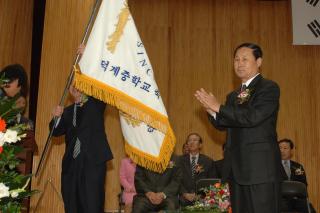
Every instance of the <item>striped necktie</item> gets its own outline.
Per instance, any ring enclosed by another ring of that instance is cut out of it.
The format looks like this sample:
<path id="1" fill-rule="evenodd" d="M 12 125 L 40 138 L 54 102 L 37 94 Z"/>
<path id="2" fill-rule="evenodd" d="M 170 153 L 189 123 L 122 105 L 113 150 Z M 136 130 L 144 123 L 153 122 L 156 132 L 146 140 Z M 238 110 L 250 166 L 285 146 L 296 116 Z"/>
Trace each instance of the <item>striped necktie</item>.
<path id="1" fill-rule="evenodd" d="M 196 157 L 194 156 L 192 156 L 191 161 L 191 166 L 192 174 L 192 178 L 194 178 L 196 171 Z"/>
<path id="2" fill-rule="evenodd" d="M 77 136 L 76 141 L 73 151 L 73 158 L 75 159 L 80 153 L 81 144 L 79 139 Z M 78 104 L 76 104 L 74 105 L 73 120 L 73 126 L 76 127 L 77 123 L 76 125 L 77 121 L 77 108 L 79 107 Z"/>

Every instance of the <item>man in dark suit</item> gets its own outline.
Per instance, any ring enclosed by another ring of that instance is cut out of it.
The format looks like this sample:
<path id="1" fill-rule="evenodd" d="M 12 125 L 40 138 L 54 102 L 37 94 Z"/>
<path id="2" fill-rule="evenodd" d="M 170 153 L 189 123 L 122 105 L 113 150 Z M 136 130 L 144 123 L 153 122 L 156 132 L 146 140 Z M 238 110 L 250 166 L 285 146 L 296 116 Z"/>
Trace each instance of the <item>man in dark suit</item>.
<path id="1" fill-rule="evenodd" d="M 209 114 L 209 118 L 213 125 L 218 129 L 227 129 L 227 137 L 223 175 L 224 180 L 231 176 L 232 180 L 231 193 L 232 212 L 237 213 L 279 213 L 280 178 L 279 169 L 281 164 L 280 157 L 280 153 L 277 141 L 276 127 L 280 92 L 278 85 L 274 82 L 266 79 L 259 73 L 259 69 L 262 63 L 262 51 L 259 46 L 251 43 L 244 43 L 236 48 L 234 54 L 234 65 L 235 73 L 242 82 L 242 89 L 238 89 L 232 92 L 227 96 L 226 102 L 223 106 L 212 93 L 208 93 L 203 89 L 197 90 L 195 96 L 200 102 Z"/>
<path id="2" fill-rule="evenodd" d="M 293 143 L 290 139 L 283 139 L 278 142 L 281 154 L 282 161 L 281 174 L 282 179 L 285 180 L 296 181 L 304 183 L 307 187 L 307 182 L 306 173 L 303 167 L 300 163 L 290 160 L 293 155 L 294 144 Z M 305 200 L 297 199 L 292 199 L 290 200 L 286 199 L 282 199 L 282 205 L 281 210 L 284 211 L 291 211 L 308 212 L 305 204 L 306 202 Z M 314 208 L 313 207 L 310 202 L 311 212 L 315 212 Z"/>
<path id="3" fill-rule="evenodd" d="M 281 172 L 281 176 L 283 180 L 287 180 L 298 181 L 304 183 L 307 187 L 307 181 L 305 171 L 302 165 L 297 162 L 291 160 L 291 158 L 293 154 L 292 152 L 294 148 L 294 146 L 293 142 L 289 139 L 283 139 L 278 142 L 281 154 L 282 163 Z"/>
<path id="4" fill-rule="evenodd" d="M 106 172 L 106 161 L 111 160 L 113 157 L 106 138 L 104 122 L 104 113 L 106 104 L 96 99 L 86 96 L 72 86 L 70 86 L 70 94 L 74 99 L 74 103 L 64 109 L 62 106 L 57 106 L 53 111 L 53 116 L 58 118 L 56 125 L 53 132 L 53 136 L 58 136 L 65 135 L 65 141 L 66 145 L 65 152 L 62 163 L 61 187 L 65 210 L 66 213 L 100 213 L 104 212 L 105 189 L 104 187 Z M 52 120 L 50 126 L 52 129 L 54 121 Z"/>
<path id="5" fill-rule="evenodd" d="M 183 176 L 181 184 L 180 193 L 181 194 L 180 198 L 180 202 L 182 206 L 192 205 L 194 203 L 196 196 L 196 182 L 201 179 L 210 178 L 216 178 L 216 173 L 214 164 L 213 160 L 205 155 L 199 153 L 202 147 L 202 140 L 201 136 L 197 133 L 190 133 L 187 138 L 187 144 L 189 148 L 189 154 L 182 155 L 180 158 L 180 165 L 182 172 Z"/>
<path id="6" fill-rule="evenodd" d="M 139 166 L 136 167 L 135 180 L 135 186 L 137 194 L 134 198 L 133 203 L 133 213 L 138 213 L 151 212 L 163 210 L 174 210 L 178 208 L 178 194 L 181 182 L 182 176 L 181 170 L 179 166 L 177 157 L 173 156 L 172 157 L 166 169 L 162 174 L 151 171 Z"/>

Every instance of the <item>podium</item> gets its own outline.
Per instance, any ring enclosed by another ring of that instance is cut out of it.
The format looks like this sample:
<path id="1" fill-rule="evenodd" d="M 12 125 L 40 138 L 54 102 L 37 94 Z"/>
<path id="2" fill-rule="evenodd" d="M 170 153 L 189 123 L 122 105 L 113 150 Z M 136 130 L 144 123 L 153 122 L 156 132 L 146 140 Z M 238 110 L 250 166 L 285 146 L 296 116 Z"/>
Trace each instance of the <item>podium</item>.
<path id="1" fill-rule="evenodd" d="M 22 174 L 27 175 L 32 173 L 33 155 L 38 152 L 38 148 L 35 139 L 34 131 L 30 130 L 26 132 L 27 136 L 20 141 L 17 145 L 23 147 L 23 151 L 18 154 L 17 156 L 18 158 L 21 162 L 17 168 L 17 171 L 21 173 Z M 30 200 L 28 197 L 27 199 L 23 200 L 22 207 L 23 205 L 24 210 L 22 210 L 22 213 L 26 213 L 29 212 Z M 30 189 L 31 184 L 27 187 Z"/>

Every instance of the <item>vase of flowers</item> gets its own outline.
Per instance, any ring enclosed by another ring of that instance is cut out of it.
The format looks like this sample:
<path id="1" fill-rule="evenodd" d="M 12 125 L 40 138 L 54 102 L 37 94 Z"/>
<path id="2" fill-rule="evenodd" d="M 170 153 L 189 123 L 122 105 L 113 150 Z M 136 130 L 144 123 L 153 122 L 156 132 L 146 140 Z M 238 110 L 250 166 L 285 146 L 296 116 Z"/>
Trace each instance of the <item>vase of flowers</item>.
<path id="1" fill-rule="evenodd" d="M 25 132 L 29 126 L 22 124 L 18 124 L 14 121 L 18 118 L 17 117 L 21 110 L 16 107 L 16 98 L 9 99 L 5 96 L 1 97 L 0 95 L 0 212 L 5 213 L 17 213 L 21 212 L 22 207 L 21 203 L 23 199 L 28 197 L 37 191 L 32 191 L 28 190 L 28 186 L 30 181 L 31 175 L 23 175 L 19 173 L 16 169 L 20 162 L 16 155 L 24 149 L 16 144 L 16 143 L 26 136 Z M 0 86 L 7 82 L 2 76 L 0 79 Z"/>
<path id="2" fill-rule="evenodd" d="M 210 185 L 207 187 L 200 189 L 200 193 L 199 193 L 195 202 L 193 206 L 187 206 L 184 211 L 185 212 L 194 212 L 192 213 L 200 212 L 221 213 L 231 213 L 230 194 L 228 184 L 219 183 L 215 183 L 215 184 Z"/>

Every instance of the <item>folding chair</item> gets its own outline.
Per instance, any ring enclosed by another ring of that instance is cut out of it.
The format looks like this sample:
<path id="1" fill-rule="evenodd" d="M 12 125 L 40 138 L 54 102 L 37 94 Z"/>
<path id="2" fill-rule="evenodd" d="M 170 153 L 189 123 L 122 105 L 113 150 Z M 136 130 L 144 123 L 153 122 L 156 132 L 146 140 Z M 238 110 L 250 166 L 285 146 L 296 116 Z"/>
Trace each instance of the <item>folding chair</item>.
<path id="1" fill-rule="evenodd" d="M 301 199 L 305 200 L 308 213 L 311 213 L 311 211 L 308 197 L 306 185 L 304 183 L 296 181 L 283 181 L 281 185 L 281 193 L 283 198 L 288 199 Z"/>

